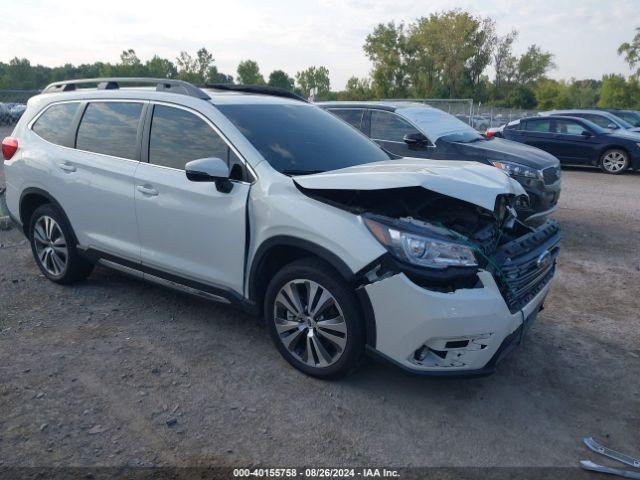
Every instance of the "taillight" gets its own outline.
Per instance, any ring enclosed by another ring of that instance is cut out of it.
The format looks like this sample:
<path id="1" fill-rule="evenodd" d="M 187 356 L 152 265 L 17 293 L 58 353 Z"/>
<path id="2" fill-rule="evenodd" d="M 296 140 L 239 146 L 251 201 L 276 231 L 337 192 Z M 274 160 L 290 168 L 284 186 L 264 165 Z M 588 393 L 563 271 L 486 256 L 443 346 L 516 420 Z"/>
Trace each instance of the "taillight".
<path id="1" fill-rule="evenodd" d="M 485 137 L 488 138 L 494 137 L 495 133 L 495 132 L 487 130 L 484 134 Z"/>
<path id="2" fill-rule="evenodd" d="M 11 159 L 18 149 L 18 142 L 16 138 L 12 137 L 5 137 L 2 142 L 2 156 L 5 161 Z"/>

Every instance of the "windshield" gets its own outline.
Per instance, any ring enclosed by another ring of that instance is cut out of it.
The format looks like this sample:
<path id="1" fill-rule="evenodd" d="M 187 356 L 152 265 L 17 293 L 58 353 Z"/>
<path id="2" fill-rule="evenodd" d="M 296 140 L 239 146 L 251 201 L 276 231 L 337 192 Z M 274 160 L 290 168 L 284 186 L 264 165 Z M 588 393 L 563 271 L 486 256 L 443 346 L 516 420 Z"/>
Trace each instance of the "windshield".
<path id="1" fill-rule="evenodd" d="M 385 160 L 390 158 L 382 149 L 362 134 L 335 116 L 315 106 L 302 104 L 245 104 L 217 105 L 218 109 L 230 119 L 275 170 L 288 175 L 294 175 L 316 173 Z"/>
<path id="2" fill-rule="evenodd" d="M 412 107 L 395 110 L 397 113 L 407 118 L 412 122 L 434 143 L 440 138 L 445 138 L 450 141 L 466 143 L 483 139 L 483 137 L 473 128 L 470 125 L 447 113 L 438 109 L 430 107 Z"/>

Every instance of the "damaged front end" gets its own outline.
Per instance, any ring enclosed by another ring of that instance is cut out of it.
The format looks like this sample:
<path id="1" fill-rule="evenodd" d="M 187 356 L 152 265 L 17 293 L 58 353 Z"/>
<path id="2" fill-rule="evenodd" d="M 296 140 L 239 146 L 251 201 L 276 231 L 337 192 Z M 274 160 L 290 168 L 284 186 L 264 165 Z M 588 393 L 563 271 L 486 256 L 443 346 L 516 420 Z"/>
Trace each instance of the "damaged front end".
<path id="1" fill-rule="evenodd" d="M 363 301 L 365 315 L 374 319 L 374 339 L 367 338 L 370 350 L 414 373 L 471 375 L 488 373 L 518 343 L 542 306 L 554 273 L 560 238 L 559 225 L 552 219 L 535 229 L 517 220 L 515 205 L 527 197 L 511 179 L 496 169 L 479 165 L 441 167 L 434 164 L 406 163 L 402 168 L 383 165 L 365 171 L 352 169 L 294 180 L 300 191 L 311 198 L 359 216 L 372 235 L 387 251 L 358 272 L 354 287 Z"/>
<path id="2" fill-rule="evenodd" d="M 550 279 L 553 273 L 560 235 L 557 224 L 553 219 L 534 230 L 517 219 L 515 205 L 519 200 L 515 195 L 499 195 L 496 199 L 494 211 L 490 211 L 477 205 L 418 187 L 379 190 L 301 190 L 311 197 L 361 216 L 371 232 L 390 252 L 362 271 L 365 284 L 403 271 L 417 285 L 436 291 L 451 292 L 461 288 L 482 288 L 477 275 L 479 270 L 489 271 L 495 279 L 511 311 L 515 311 Z"/>

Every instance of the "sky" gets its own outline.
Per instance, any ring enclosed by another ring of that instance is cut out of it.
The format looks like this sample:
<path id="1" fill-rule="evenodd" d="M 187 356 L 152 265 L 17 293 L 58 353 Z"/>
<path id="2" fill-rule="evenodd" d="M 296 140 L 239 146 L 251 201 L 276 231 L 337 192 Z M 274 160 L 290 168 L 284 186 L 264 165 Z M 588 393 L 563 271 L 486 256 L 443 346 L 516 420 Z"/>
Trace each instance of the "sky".
<path id="1" fill-rule="evenodd" d="M 640 0 L 369 0 L 282 0 L 198 1 L 192 0 L 164 1 L 110 0 L 104 3 L 85 0 L 0 0 L 3 27 L 0 48 L 0 61 L 8 62 L 13 57 L 26 57 L 33 63 L 54 66 L 70 63 L 117 62 L 123 49 L 133 48 L 144 62 L 156 54 L 173 60 L 183 49 L 193 54 L 203 46 L 213 53 L 219 71 L 234 75 L 239 61 L 250 58 L 257 61 L 265 78 L 273 69 L 282 69 L 291 75 L 311 65 L 325 65 L 329 70 L 333 90 L 342 89 L 350 76 L 366 77 L 372 68 L 362 49 L 366 37 L 378 23 L 385 23 L 391 20 L 409 22 L 431 13 L 457 7 L 494 19 L 499 35 L 516 28 L 520 34 L 514 48 L 517 55 L 534 43 L 553 53 L 558 67 L 548 75 L 554 78 L 599 78 L 606 73 L 631 74 L 629 69 L 617 52 L 620 44 L 633 38 L 636 27 L 640 27 Z"/>

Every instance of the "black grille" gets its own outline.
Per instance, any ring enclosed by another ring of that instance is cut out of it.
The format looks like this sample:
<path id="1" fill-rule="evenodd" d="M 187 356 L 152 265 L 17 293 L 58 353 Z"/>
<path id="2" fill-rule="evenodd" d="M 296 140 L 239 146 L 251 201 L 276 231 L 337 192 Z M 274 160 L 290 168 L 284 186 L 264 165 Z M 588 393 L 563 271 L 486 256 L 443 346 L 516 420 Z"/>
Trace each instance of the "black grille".
<path id="1" fill-rule="evenodd" d="M 519 310 L 535 297 L 553 277 L 556 260 L 559 250 L 560 233 L 556 221 L 550 220 L 536 230 L 513 241 L 502 247 L 495 260 L 499 268 L 493 273 L 503 296 L 509 308 L 512 313 Z"/>
<path id="2" fill-rule="evenodd" d="M 552 184 L 558 181 L 560 177 L 560 167 L 548 167 L 542 171 L 545 184 Z"/>

